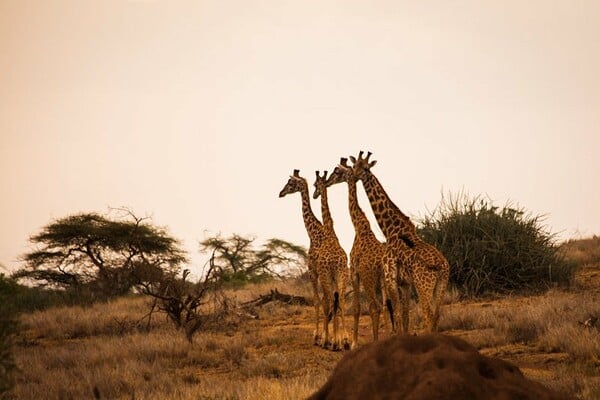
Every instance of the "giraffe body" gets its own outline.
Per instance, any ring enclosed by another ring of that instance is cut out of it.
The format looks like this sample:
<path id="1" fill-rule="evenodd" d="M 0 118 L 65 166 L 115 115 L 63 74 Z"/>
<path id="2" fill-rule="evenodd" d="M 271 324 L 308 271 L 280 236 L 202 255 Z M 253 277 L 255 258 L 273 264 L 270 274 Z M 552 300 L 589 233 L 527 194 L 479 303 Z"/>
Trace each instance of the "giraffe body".
<path id="1" fill-rule="evenodd" d="M 291 193 L 297 192 L 301 193 L 303 217 L 305 225 L 310 241 L 308 256 L 308 270 L 313 290 L 313 300 L 315 312 L 315 322 L 314 343 L 327 348 L 332 343 L 329 334 L 329 323 L 333 318 L 333 348 L 337 349 L 343 345 L 341 336 L 338 330 L 338 313 L 335 306 L 343 307 L 343 296 L 345 288 L 346 276 L 340 266 L 347 266 L 347 257 L 334 234 L 333 238 L 328 229 L 315 216 L 310 205 L 308 186 L 306 180 L 298 175 L 300 171 L 296 170 L 280 193 L 279 198 Z M 324 337 L 321 342 L 320 322 L 323 318 Z M 319 287 L 323 292 L 322 300 L 319 294 Z"/>
<path id="2" fill-rule="evenodd" d="M 369 162 L 370 153 L 366 158 L 362 158 L 362 151 L 357 159 L 352 157 L 354 174 L 362 181 L 376 219 L 387 240 L 387 246 L 384 257 L 384 275 L 386 290 L 391 302 L 391 307 L 395 312 L 389 316 L 393 319 L 393 329 L 397 331 L 398 322 L 401 322 L 403 332 L 407 333 L 409 328 L 409 311 L 410 289 L 414 286 L 418 296 L 426 331 L 435 331 L 438 325 L 441 302 L 449 280 L 449 263 L 439 250 L 425 241 L 417 234 L 415 226 L 410 220 L 391 200 L 376 177 L 369 171 L 376 161 Z"/>
<path id="3" fill-rule="evenodd" d="M 345 298 L 346 286 L 349 278 L 348 259 L 346 253 L 340 244 L 334 229 L 334 224 L 330 212 L 328 204 L 327 185 L 327 170 L 321 177 L 317 170 L 316 175 L 314 198 L 321 197 L 321 204 L 322 218 L 325 235 L 324 243 L 319 250 L 317 256 L 317 268 L 321 271 L 325 271 L 324 278 L 321 282 L 321 286 L 323 290 L 323 310 L 326 315 L 331 315 L 333 319 L 333 330 L 334 334 L 333 349 L 336 350 L 346 346 L 346 336 L 344 319 L 345 307 Z M 325 336 L 328 337 L 327 323 L 325 326 Z M 328 300 L 333 298 L 333 304 L 327 304 Z M 340 330 L 339 324 L 340 320 L 342 325 Z M 327 347 L 327 339 L 325 344 Z"/>
<path id="4" fill-rule="evenodd" d="M 350 273 L 353 290 L 353 314 L 354 318 L 352 344 L 352 348 L 356 348 L 358 344 L 358 325 L 360 314 L 360 288 L 362 284 L 369 304 L 369 312 L 371 320 L 373 340 L 378 341 L 379 325 L 379 319 L 382 307 L 382 303 L 377 294 L 380 290 L 383 294 L 383 259 L 385 252 L 385 244 L 379 241 L 371 229 L 369 221 L 359 205 L 357 195 L 357 181 L 352 169 L 346 165 L 346 159 L 342 159 L 340 163 L 327 181 L 327 187 L 342 182 L 348 183 L 349 205 L 349 210 L 355 233 L 352 249 L 350 253 Z"/>

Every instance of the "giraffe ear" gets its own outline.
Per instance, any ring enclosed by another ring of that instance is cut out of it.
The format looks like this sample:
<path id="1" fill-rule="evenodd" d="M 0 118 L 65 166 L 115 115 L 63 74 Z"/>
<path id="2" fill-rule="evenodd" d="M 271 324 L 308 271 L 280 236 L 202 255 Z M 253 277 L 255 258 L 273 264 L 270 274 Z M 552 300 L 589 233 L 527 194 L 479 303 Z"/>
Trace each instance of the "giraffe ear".
<path id="1" fill-rule="evenodd" d="M 375 160 L 371 161 L 369 164 L 369 168 L 371 168 L 378 162 Z"/>
<path id="2" fill-rule="evenodd" d="M 354 164 L 356 163 L 356 158 L 353 156 L 349 156 L 350 161 Z"/>

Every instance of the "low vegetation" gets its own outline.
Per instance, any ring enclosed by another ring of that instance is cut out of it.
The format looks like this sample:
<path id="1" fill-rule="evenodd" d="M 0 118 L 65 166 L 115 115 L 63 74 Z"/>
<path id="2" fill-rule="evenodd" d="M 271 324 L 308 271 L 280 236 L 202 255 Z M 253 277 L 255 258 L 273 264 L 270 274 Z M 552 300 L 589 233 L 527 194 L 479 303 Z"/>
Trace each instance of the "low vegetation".
<path id="1" fill-rule="evenodd" d="M 163 399 L 303 399 L 316 390 L 325 380 L 343 354 L 325 351 L 311 344 L 314 308 L 273 302 L 256 308 L 257 319 L 236 316 L 236 323 L 202 327 L 190 342 L 174 328 L 165 315 L 154 316 L 149 327 L 145 318 L 151 298 L 138 296 L 113 300 L 88 307 L 57 307 L 21 316 L 22 333 L 19 337 L 15 363 L 20 368 L 12 394 L 14 398 L 91 398 L 95 394 L 102 399 Z M 539 296 L 498 296 L 484 300 L 459 300 L 450 291 L 450 301 L 443 306 L 440 326 L 443 332 L 464 338 L 486 354 L 506 359 L 520 366 L 526 375 L 556 389 L 573 394 L 579 399 L 596 399 L 600 393 L 600 332 L 595 324 L 585 324 L 589 319 L 600 315 L 600 279 L 587 282 L 595 289 L 582 291 L 578 286 L 568 291 L 555 289 Z M 273 281 L 227 290 L 226 296 L 239 305 L 273 289 L 300 296 L 310 295 L 310 285 L 301 278 L 287 281 Z M 365 315 L 361 317 L 360 340 L 366 344 L 370 339 L 369 318 Z M 418 304 L 411 305 L 411 319 L 419 328 Z M 595 265 L 595 270 L 600 273 L 600 265 Z M 351 328 L 347 317 L 346 328 Z"/>
<path id="2" fill-rule="evenodd" d="M 218 235 L 202 241 L 201 250 L 213 255 L 207 275 L 194 282 L 186 270 L 163 268 L 167 273 L 134 283 L 135 295 L 130 290 L 126 296 L 102 296 L 101 303 L 68 286 L 65 291 L 26 287 L 5 276 L 0 276 L 0 392 L 15 399 L 45 398 L 52 399 L 86 398 L 109 399 L 302 399 L 322 385 L 344 352 L 329 352 L 312 345 L 315 309 L 303 305 L 263 300 L 275 293 L 311 298 L 311 286 L 301 275 L 305 249 L 275 238 L 255 248 L 254 239 L 236 235 L 224 238 Z M 554 238 L 541 227 L 541 218 L 528 216 L 521 210 L 509 207 L 499 209 L 478 198 L 462 204 L 454 199 L 424 220 L 422 234 L 445 251 L 455 270 L 442 309 L 440 328 L 444 333 L 462 337 L 486 354 L 506 359 L 518 365 L 527 376 L 582 399 L 600 398 L 600 238 L 596 237 L 555 245 Z M 361 316 L 359 342 L 370 342 L 371 332 L 368 315 Z M 411 302 L 411 329 L 421 329 L 418 303 Z M 351 323 L 347 315 L 345 327 L 349 334 Z"/>

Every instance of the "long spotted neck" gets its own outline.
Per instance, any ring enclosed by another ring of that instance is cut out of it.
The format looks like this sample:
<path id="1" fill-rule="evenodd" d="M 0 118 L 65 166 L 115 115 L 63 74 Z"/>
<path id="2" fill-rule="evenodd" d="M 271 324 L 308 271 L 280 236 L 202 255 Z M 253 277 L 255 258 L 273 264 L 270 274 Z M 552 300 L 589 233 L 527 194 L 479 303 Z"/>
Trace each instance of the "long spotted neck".
<path id="1" fill-rule="evenodd" d="M 391 200 L 376 177 L 371 172 L 367 172 L 366 176 L 362 180 L 374 214 L 381 229 L 388 242 L 396 240 L 404 240 L 408 239 L 414 242 L 419 239 L 414 224 L 410 220 Z"/>
<path id="2" fill-rule="evenodd" d="M 307 232 L 311 240 L 318 238 L 321 234 L 322 226 L 321 222 L 317 219 L 312 210 L 310 203 L 310 197 L 308 188 L 305 184 L 301 191 L 302 205 L 303 218 Z"/>
<path id="3" fill-rule="evenodd" d="M 327 189 L 325 186 L 321 192 L 321 209 L 323 225 L 328 231 L 333 231 L 333 221 L 330 212 L 328 204 L 328 200 Z"/>
<path id="4" fill-rule="evenodd" d="M 360 207 L 358 202 L 357 193 L 357 184 L 355 180 L 347 181 L 348 185 L 349 201 L 349 209 L 351 217 L 352 222 L 354 226 L 356 234 L 364 237 L 367 236 L 371 236 L 375 237 L 371 229 L 370 224 L 366 216 Z"/>

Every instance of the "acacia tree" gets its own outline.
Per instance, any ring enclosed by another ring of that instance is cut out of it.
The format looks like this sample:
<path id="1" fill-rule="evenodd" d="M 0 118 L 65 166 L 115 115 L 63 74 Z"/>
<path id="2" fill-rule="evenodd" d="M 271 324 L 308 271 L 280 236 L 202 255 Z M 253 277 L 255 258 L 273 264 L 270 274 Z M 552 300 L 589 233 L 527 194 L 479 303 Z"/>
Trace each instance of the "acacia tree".
<path id="1" fill-rule="evenodd" d="M 297 275 L 301 273 L 306 263 L 307 253 L 304 247 L 279 239 L 273 238 L 268 240 L 257 249 L 254 245 L 255 239 L 235 234 L 225 238 L 218 234 L 200 242 L 200 252 L 213 254 L 215 266 L 224 281 L 244 282 L 262 280 L 267 278 Z"/>
<path id="2" fill-rule="evenodd" d="M 173 274 L 178 272 L 181 264 L 187 260 L 178 240 L 170 236 L 165 229 L 152 225 L 149 217 L 139 218 L 132 211 L 120 209 L 121 213 L 115 218 L 95 213 L 81 213 L 54 220 L 30 238 L 30 242 L 36 245 L 36 249 L 24 255 L 20 258 L 25 265 L 13 275 L 18 278 L 32 280 L 40 285 L 73 289 L 87 288 L 103 296 L 113 296 L 127 293 L 132 287 L 141 283 L 161 279 L 166 273 Z"/>

